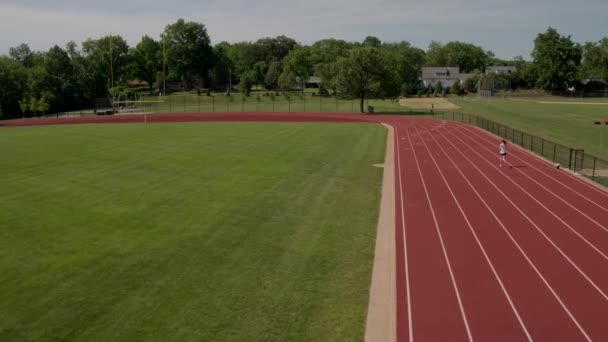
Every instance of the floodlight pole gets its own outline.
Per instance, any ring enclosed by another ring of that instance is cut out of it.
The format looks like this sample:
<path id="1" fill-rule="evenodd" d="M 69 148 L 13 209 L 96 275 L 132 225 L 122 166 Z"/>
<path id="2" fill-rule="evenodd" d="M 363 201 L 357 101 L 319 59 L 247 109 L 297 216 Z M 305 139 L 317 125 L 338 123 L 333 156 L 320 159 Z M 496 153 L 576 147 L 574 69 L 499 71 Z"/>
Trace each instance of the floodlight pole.
<path id="1" fill-rule="evenodd" d="M 163 50 L 163 96 L 166 96 L 166 53 L 165 42 L 165 38 L 164 34 L 162 38 Z"/>
<path id="2" fill-rule="evenodd" d="M 114 86 L 113 71 L 113 60 L 112 41 L 112 35 L 111 33 L 109 38 L 110 40 L 110 47 L 109 45 L 110 53 L 110 62 L 111 80 L 111 88 L 115 87 Z"/>

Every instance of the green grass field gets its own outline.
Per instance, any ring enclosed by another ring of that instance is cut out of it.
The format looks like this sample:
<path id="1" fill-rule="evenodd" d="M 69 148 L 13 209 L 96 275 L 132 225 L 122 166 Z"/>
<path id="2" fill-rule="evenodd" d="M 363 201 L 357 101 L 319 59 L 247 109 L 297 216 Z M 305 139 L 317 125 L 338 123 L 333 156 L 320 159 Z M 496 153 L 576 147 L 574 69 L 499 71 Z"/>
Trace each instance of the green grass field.
<path id="1" fill-rule="evenodd" d="M 608 105 L 577 104 L 567 103 L 575 100 L 550 97 L 531 100 L 505 99 L 496 99 L 486 100 L 475 97 L 468 97 L 461 99 L 451 97 L 450 101 L 461 107 L 460 111 L 481 116 L 543 138 L 569 146 L 584 149 L 586 152 L 608 160 L 608 125 L 593 125 L 594 121 L 604 121 L 608 116 Z M 578 99 L 577 102 L 605 102 L 605 99 Z M 560 101 L 564 103 L 540 103 L 540 101 L 547 102 Z"/>
<path id="2" fill-rule="evenodd" d="M 347 124 L 230 123 L 192 123 L 180 124 L 75 125 L 2 129 L 0 136 L 0 189 L 0 341 L 196 341 L 346 341 L 363 339 L 382 177 L 382 170 L 371 166 L 383 161 L 386 133 L 381 125 Z"/>

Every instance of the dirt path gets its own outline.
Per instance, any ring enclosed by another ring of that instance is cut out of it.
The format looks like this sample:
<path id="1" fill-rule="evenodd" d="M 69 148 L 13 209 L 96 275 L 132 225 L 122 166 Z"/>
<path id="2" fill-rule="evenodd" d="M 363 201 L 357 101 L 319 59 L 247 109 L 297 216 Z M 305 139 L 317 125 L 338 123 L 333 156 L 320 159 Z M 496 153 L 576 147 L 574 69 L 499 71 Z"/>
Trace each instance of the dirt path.
<path id="1" fill-rule="evenodd" d="M 394 237 L 395 221 L 395 197 L 394 130 L 392 126 L 383 124 L 388 129 L 381 202 L 380 207 L 373 269 L 365 337 L 365 341 L 371 342 L 376 341 L 383 341 L 392 342 L 396 340 L 396 284 L 395 273 L 396 269 L 395 256 L 396 258 Z"/>

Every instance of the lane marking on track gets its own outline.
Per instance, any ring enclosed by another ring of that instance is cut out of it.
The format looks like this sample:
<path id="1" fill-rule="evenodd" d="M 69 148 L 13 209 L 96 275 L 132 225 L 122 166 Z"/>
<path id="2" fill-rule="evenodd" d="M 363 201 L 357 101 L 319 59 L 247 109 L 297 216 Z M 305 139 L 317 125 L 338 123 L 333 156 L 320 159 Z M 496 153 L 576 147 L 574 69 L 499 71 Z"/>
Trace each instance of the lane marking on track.
<path id="1" fill-rule="evenodd" d="M 558 195 L 548 188 L 539 182 L 529 175 L 517 168 L 514 169 L 523 175 L 551 194 L 576 211 L 592 222 L 604 231 L 608 232 L 608 230 L 605 226 L 593 219 L 562 197 Z M 488 147 L 474 140 L 477 145 L 489 152 L 493 152 Z M 608 210 L 594 202 L 591 202 L 603 210 L 608 211 Z M 557 181 L 553 179 L 550 175 L 543 173 L 549 178 L 557 182 Z M 518 158 L 514 157 L 512 158 L 517 159 L 522 162 L 526 162 Z M 536 168 L 532 165 L 529 165 L 533 168 Z M 573 190 L 572 191 L 578 194 L 579 193 Z"/>
<path id="2" fill-rule="evenodd" d="M 505 179 L 507 179 L 517 187 L 529 197 L 542 207 L 565 226 L 590 247 L 601 256 L 608 261 L 608 256 L 596 246 L 592 243 L 558 215 L 547 207 L 539 200 L 509 176 L 505 176 Z M 470 147 L 470 145 L 467 145 L 485 161 L 489 164 L 496 169 L 500 169 L 496 165 L 491 163 L 488 158 L 486 158 Z M 457 137 L 453 131 L 449 131 L 451 135 L 456 137 L 462 141 L 466 144 L 461 138 Z M 477 144 L 474 139 L 466 137 L 470 140 Z"/>
<path id="3" fill-rule="evenodd" d="M 403 194 L 403 190 L 401 168 L 400 147 L 398 141 L 398 130 L 396 127 L 395 129 L 397 156 L 397 166 L 399 177 L 399 181 L 401 205 L 402 232 L 403 234 L 404 256 L 405 271 L 406 289 L 407 306 L 408 318 L 409 341 L 413 342 L 413 322 L 411 306 L 411 296 L 409 278 L 408 256 L 407 251 L 406 234 L 405 219 L 404 210 L 405 198 Z"/>
<path id="4" fill-rule="evenodd" d="M 459 306 L 462 318 L 465 326 L 469 341 L 473 341 L 473 339 L 468 322 L 461 298 L 458 289 L 457 285 L 451 265 L 447 252 L 439 226 L 435 213 L 435 211 L 430 199 L 426 184 L 415 149 L 413 147 L 412 141 L 408 130 L 406 130 L 407 137 L 412 149 L 419 174 L 421 178 L 426 197 L 428 203 L 430 208 L 437 233 L 439 238 L 443 253 L 448 269 L 451 279 L 452 283 Z"/>
<path id="5" fill-rule="evenodd" d="M 533 165 L 529 165 L 533 168 L 546 175 L 553 180 L 564 187 L 569 189 L 605 211 L 608 212 L 608 208 L 603 207 L 576 190 L 569 186 L 561 182 L 556 178 L 552 176 L 548 173 Z M 584 185 L 588 188 L 604 196 L 604 197 L 608 197 L 608 193 L 607 193 L 569 173 L 565 173 L 565 175 L 574 180 Z M 465 124 L 462 126 L 469 129 L 467 130 L 474 132 L 479 136 L 483 136 L 485 140 L 489 140 L 498 139 L 498 137 L 480 129 L 476 129 Z M 526 157 L 533 158 L 534 162 L 542 163 L 545 161 L 536 156 L 537 155 L 530 154 L 530 152 L 515 144 L 511 144 Z M 523 158 L 514 156 L 517 159 L 524 162 Z"/>
<path id="6" fill-rule="evenodd" d="M 527 337 L 528 341 L 532 341 L 533 340 L 521 317 L 512 300 L 492 262 L 470 222 L 460 203 L 455 195 L 444 174 L 430 150 L 427 144 L 424 144 L 432 160 L 440 174 L 460 212 L 466 221 L 467 225 L 484 256 L 502 290 L 510 305 L 512 310 L 516 317 L 522 329 Z M 416 128 L 417 131 L 420 135 L 420 131 Z M 429 139 L 430 142 L 435 139 Z M 428 134 L 432 136 L 432 132 Z M 459 172 L 461 171 L 456 167 Z"/>
<path id="7" fill-rule="evenodd" d="M 587 341 L 591 341 L 591 339 L 559 296 L 529 257 L 518 242 L 512 235 L 501 220 L 497 216 L 466 177 L 465 179 L 472 189 L 483 202 L 508 236 L 533 269 L 561 306 L 587 340 Z M 465 158 L 487 181 L 491 185 L 517 210 L 526 218 L 538 229 L 538 228 L 520 208 L 486 176 L 484 172 L 479 169 L 474 163 L 443 134 L 439 133 L 449 144 L 453 146 L 455 150 Z M 464 175 L 462 171 L 458 168 L 459 172 Z M 445 153 L 448 157 L 454 163 L 447 153 Z M 543 233 L 542 235 L 547 238 Z"/>
<path id="8" fill-rule="evenodd" d="M 543 230 L 526 214 L 505 194 L 498 187 L 492 183 L 503 195 L 539 232 L 578 272 L 591 284 L 606 301 L 608 301 L 608 297 L 598 285 L 594 283 L 587 274 L 575 263 L 570 258 L 554 241 L 549 238 Z M 466 142 L 453 134 L 449 133 L 455 137 L 462 142 L 464 146 L 466 146 L 470 149 L 485 161 L 494 167 L 494 165 L 483 158 L 483 156 L 470 147 Z M 446 138 L 448 141 L 450 140 Z M 484 177 L 486 177 L 484 173 Z M 520 187 L 520 189 L 524 189 Z"/>

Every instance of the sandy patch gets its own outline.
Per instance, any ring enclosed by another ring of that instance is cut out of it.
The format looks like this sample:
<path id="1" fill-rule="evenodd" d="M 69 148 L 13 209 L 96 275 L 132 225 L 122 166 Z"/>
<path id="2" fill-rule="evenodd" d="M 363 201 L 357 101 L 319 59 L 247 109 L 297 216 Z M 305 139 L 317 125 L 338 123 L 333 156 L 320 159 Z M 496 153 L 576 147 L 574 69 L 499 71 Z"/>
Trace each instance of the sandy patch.
<path id="1" fill-rule="evenodd" d="M 395 227 L 395 198 L 394 129 L 390 125 L 382 124 L 388 129 L 386 150 L 384 164 L 376 164 L 384 166 L 383 181 L 376 242 L 371 286 L 365 335 L 365 341 L 370 342 L 381 341 L 392 342 L 396 341 L 396 256 L 394 235 Z"/>
<path id="2" fill-rule="evenodd" d="M 399 100 L 399 104 L 406 107 L 420 109 L 456 109 L 461 108 L 456 105 L 452 103 L 445 98 L 436 98 L 433 97 L 429 98 L 402 98 Z"/>

